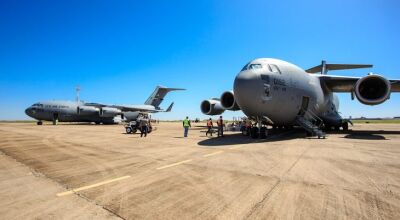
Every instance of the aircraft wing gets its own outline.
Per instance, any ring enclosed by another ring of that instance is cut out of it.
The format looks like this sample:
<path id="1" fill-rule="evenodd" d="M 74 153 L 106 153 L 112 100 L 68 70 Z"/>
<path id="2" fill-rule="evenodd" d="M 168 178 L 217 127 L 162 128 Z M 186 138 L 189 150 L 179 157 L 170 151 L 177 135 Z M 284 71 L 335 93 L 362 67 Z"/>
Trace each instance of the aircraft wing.
<path id="1" fill-rule="evenodd" d="M 85 103 L 86 106 L 92 106 L 100 108 L 107 107 L 112 108 L 116 108 L 122 111 L 123 112 L 127 112 L 131 111 L 136 112 L 136 111 L 143 112 L 164 112 L 164 110 L 157 109 L 156 110 L 154 106 L 146 105 L 110 105 L 98 103 Z M 167 110 L 167 111 L 171 109 L 173 104 L 173 102 L 170 107 Z"/>
<path id="2" fill-rule="evenodd" d="M 328 88 L 334 92 L 349 92 L 353 91 L 354 88 L 356 83 L 361 77 L 351 77 L 345 76 L 325 75 L 318 75 L 316 76 L 320 78 L 321 83 L 325 84 Z M 400 80 L 388 80 L 391 84 L 391 92 L 400 92 Z"/>

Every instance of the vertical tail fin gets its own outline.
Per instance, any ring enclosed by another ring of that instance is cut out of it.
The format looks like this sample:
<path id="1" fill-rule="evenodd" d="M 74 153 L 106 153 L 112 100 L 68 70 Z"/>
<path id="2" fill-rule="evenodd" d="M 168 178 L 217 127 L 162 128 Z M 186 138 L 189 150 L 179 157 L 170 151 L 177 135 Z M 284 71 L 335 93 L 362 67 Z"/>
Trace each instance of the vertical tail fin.
<path id="1" fill-rule="evenodd" d="M 153 93 L 150 96 L 146 101 L 144 104 L 149 105 L 156 107 L 156 109 L 160 109 L 159 106 L 162 102 L 167 93 L 171 91 L 181 90 L 185 90 L 184 89 L 176 88 L 169 88 L 161 86 L 157 86 Z M 170 106 L 171 108 L 173 107 L 171 106 Z"/>

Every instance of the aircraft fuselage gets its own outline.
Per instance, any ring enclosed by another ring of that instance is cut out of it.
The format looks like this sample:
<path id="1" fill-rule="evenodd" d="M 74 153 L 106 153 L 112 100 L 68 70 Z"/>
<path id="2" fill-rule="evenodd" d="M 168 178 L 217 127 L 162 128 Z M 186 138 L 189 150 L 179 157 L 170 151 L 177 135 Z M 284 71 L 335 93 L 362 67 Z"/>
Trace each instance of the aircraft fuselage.
<path id="1" fill-rule="evenodd" d="M 321 86 L 319 78 L 290 63 L 284 61 L 273 59 L 258 59 L 251 62 L 244 67 L 235 78 L 234 85 L 234 91 L 235 99 L 241 110 L 249 117 L 261 117 L 265 116 L 272 120 L 275 125 L 292 125 L 303 108 L 314 113 L 325 120 L 330 124 L 341 123 L 341 118 L 337 111 L 339 103 L 337 97 L 331 92 Z"/>

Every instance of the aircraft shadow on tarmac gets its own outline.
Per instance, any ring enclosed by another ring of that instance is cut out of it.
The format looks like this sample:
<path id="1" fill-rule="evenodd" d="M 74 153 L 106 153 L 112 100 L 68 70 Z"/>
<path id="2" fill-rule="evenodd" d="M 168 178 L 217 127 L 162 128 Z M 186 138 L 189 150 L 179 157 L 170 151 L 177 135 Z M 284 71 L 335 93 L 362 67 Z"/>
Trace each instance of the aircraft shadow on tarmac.
<path id="1" fill-rule="evenodd" d="M 295 130 L 283 131 L 269 132 L 270 136 L 265 139 L 253 139 L 247 136 L 244 136 L 240 133 L 230 134 L 225 135 L 222 139 L 215 136 L 197 143 L 201 146 L 218 146 L 233 145 L 246 144 L 263 143 L 281 141 L 299 138 L 319 139 L 315 137 L 306 137 L 305 131 L 298 129 L 293 129 Z M 327 132 L 327 135 L 332 134 L 341 134 L 345 135 L 341 138 L 355 139 L 374 140 L 389 140 L 383 135 L 400 135 L 400 131 L 376 130 L 350 130 L 348 131 L 331 131 Z"/>
<path id="2" fill-rule="evenodd" d="M 400 135 L 400 131 L 380 130 L 352 130 L 354 131 L 340 132 L 335 132 L 341 134 L 346 134 L 343 138 L 355 139 L 374 140 L 389 140 L 383 135 Z"/>
<path id="3" fill-rule="evenodd" d="M 299 138 L 303 138 L 306 137 L 306 133 L 304 131 L 295 129 L 297 130 L 282 131 L 272 132 L 269 131 L 269 136 L 265 139 L 254 139 L 248 136 L 244 136 L 240 133 L 229 134 L 225 134 L 224 137 L 217 137 L 215 132 L 213 136 L 208 139 L 204 140 L 203 140 L 197 143 L 201 146 L 218 146 L 233 145 L 246 144 L 263 143 L 281 141 Z"/>

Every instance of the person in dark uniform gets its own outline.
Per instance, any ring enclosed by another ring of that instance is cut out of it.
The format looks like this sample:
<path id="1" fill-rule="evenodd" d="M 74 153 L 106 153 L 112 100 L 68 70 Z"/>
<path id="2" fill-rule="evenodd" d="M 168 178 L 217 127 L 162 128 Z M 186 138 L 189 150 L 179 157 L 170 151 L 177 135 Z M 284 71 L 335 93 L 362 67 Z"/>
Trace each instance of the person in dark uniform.
<path id="1" fill-rule="evenodd" d="M 217 122 L 218 128 L 218 137 L 224 137 L 223 132 L 224 122 L 222 117 L 221 115 Z"/>
<path id="2" fill-rule="evenodd" d="M 147 116 L 145 116 L 141 118 L 140 123 L 141 132 L 141 136 L 142 138 L 144 134 L 145 137 L 147 137 L 149 122 L 149 118 L 148 120 Z"/>

